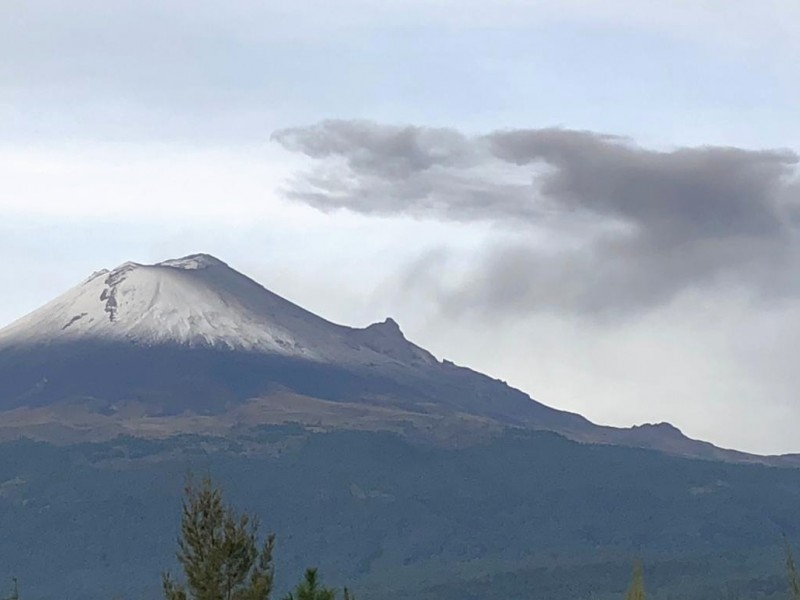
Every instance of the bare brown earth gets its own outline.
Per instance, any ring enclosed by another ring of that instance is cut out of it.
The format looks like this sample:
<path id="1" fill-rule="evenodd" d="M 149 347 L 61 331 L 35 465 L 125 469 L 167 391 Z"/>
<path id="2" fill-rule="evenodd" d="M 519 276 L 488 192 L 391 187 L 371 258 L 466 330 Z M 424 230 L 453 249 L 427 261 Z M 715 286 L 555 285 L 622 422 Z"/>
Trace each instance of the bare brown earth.
<path id="1" fill-rule="evenodd" d="M 375 398 L 369 403 L 325 400 L 285 391 L 233 405 L 223 413 L 207 415 L 186 411 L 178 415 L 149 415 L 146 405 L 129 401 L 108 411 L 107 405 L 95 408 L 91 400 L 41 407 L 24 407 L 0 412 L 0 442 L 23 437 L 58 444 L 107 441 L 122 436 L 162 439 L 177 435 L 188 434 L 234 437 L 245 436 L 258 426 L 295 424 L 318 431 L 341 429 L 392 432 L 411 438 L 452 447 L 466 446 L 482 441 L 507 429 L 508 425 L 488 417 L 455 412 L 415 412 L 399 408 L 389 399 Z M 800 467 L 800 455 L 762 456 L 717 447 L 710 443 L 691 439 L 669 424 L 661 423 L 622 428 L 594 426 L 590 429 L 556 431 L 572 440 L 584 443 L 646 448 L 681 457 L 787 467 Z"/>
<path id="2" fill-rule="evenodd" d="M 296 424 L 321 431 L 339 429 L 378 431 L 390 431 L 455 446 L 472 443 L 500 431 L 503 427 L 492 419 L 465 414 L 440 415 L 428 413 L 417 413 L 386 406 L 323 400 L 287 392 L 263 398 L 252 399 L 221 414 L 201 415 L 187 411 L 178 415 L 159 416 L 147 414 L 145 406 L 134 402 L 127 403 L 111 414 L 93 411 L 90 402 L 37 408 L 24 407 L 0 413 L 0 442 L 22 437 L 59 444 L 89 441 L 104 441 L 122 436 L 162 439 L 181 434 L 226 436 L 244 434 L 258 426 Z"/>

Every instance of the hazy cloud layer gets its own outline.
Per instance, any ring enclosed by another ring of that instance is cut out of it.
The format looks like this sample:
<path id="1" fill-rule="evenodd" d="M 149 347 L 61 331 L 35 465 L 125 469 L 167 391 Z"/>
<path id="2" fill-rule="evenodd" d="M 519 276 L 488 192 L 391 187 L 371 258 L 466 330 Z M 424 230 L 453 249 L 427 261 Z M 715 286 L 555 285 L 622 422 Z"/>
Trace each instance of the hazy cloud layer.
<path id="1" fill-rule="evenodd" d="M 556 129 L 504 130 L 482 135 L 468 135 L 452 129 L 390 126 L 360 121 L 327 121 L 313 126 L 280 130 L 272 137 L 286 148 L 313 158 L 315 166 L 291 180 L 286 195 L 324 210 L 346 209 L 368 214 L 411 215 L 462 222 L 477 221 L 496 223 L 499 238 L 466 265 L 438 255 L 435 260 L 421 259 L 409 272 L 410 283 L 433 282 L 448 307 L 526 310 L 545 307 L 594 313 L 636 310 L 663 304 L 685 290 L 725 284 L 746 288 L 761 295 L 794 293 L 800 259 L 797 246 L 798 203 L 797 154 L 786 150 L 749 150 L 725 147 L 680 148 L 666 151 L 643 148 L 624 138 L 583 131 Z"/>
<path id="2" fill-rule="evenodd" d="M 645 11 L 637 0 L 609 0 L 594 4 L 579 0 L 500 0 L 490 3 L 473 0 L 366 0 L 267 2 L 240 0 L 216 3 L 144 0 L 118 0 L 112 3 L 93 0 L 3 0 L 0 24 L 0 136 L 15 140 L 189 140 L 193 142 L 258 143 L 262 131 L 289 123 L 354 113 L 380 119 L 469 124 L 511 122 L 534 115 L 543 123 L 558 121 L 626 131 L 650 131 L 653 123 L 679 139 L 716 132 L 717 139 L 785 139 L 792 134 L 798 76 L 795 62 L 784 59 L 800 52 L 800 6 L 789 0 L 765 0 L 755 3 L 706 0 L 689 3 L 650 2 Z M 748 125 L 760 122 L 754 133 Z"/>

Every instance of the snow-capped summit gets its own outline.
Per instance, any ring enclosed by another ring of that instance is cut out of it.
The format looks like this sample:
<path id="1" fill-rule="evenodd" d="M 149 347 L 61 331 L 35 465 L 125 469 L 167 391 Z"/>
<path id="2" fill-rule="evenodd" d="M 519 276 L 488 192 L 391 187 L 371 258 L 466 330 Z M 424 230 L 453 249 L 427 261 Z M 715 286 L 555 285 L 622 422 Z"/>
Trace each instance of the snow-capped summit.
<path id="1" fill-rule="evenodd" d="M 437 362 L 430 354 L 407 341 L 394 321 L 390 319 L 362 330 L 336 325 L 276 295 L 214 257 L 206 254 L 194 254 L 149 265 L 127 262 L 114 269 L 98 271 L 80 284 L 36 311 L 0 331 L 0 348 L 17 345 L 44 344 L 83 340 L 122 341 L 147 346 L 174 344 L 183 346 L 250 351 L 345 364 L 380 363 L 429 364 Z"/>

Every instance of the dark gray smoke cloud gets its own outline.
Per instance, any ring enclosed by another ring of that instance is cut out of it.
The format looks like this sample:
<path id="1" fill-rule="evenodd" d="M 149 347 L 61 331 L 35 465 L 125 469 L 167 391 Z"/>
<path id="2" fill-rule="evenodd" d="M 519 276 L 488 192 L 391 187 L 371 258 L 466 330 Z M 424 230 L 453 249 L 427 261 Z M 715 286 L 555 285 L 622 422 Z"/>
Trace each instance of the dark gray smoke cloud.
<path id="1" fill-rule="evenodd" d="M 798 292 L 796 281 L 800 259 L 797 242 L 800 195 L 797 180 L 798 154 L 784 150 L 757 151 L 726 147 L 679 148 L 668 152 L 643 148 L 624 138 L 584 131 L 557 129 L 506 130 L 473 136 L 451 129 L 391 126 L 361 121 L 327 121 L 316 125 L 277 131 L 272 137 L 286 148 L 316 159 L 311 171 L 296 175 L 286 191 L 288 196 L 323 210 L 345 209 L 367 214 L 425 216 L 442 220 L 492 222 L 505 235 L 476 258 L 457 283 L 439 284 L 437 290 L 449 307 L 523 311 L 539 307 L 595 313 L 639 310 L 663 304 L 687 289 L 721 285 L 739 286 L 765 296 Z M 450 262 L 438 255 L 437 260 L 421 260 L 410 270 L 408 282 L 441 282 Z"/>

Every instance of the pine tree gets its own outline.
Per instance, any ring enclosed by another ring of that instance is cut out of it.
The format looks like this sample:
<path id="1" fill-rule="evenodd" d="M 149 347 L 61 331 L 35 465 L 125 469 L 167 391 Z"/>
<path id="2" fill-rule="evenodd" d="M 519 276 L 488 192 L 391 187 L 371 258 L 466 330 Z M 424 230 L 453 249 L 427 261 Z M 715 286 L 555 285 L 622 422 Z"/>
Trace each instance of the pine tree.
<path id="1" fill-rule="evenodd" d="M 644 570 L 641 561 L 636 561 L 634 567 L 632 580 L 626 596 L 626 600 L 646 600 L 644 580 Z"/>
<path id="2" fill-rule="evenodd" d="M 16 578 L 12 578 L 12 586 L 10 595 L 8 596 L 6 600 L 20 600 L 18 585 L 18 581 Z"/>
<path id="3" fill-rule="evenodd" d="M 790 596 L 791 600 L 800 600 L 800 580 L 789 542 L 784 535 L 784 539 L 786 554 L 786 564 L 790 590 Z"/>
<path id="4" fill-rule="evenodd" d="M 272 590 L 274 575 L 272 556 L 274 545 L 274 535 L 269 535 L 259 551 L 258 544 L 258 522 L 246 513 L 240 515 L 224 503 L 221 491 L 209 479 L 205 477 L 198 488 L 190 481 L 186 486 L 182 514 L 181 531 L 177 556 L 186 575 L 186 586 L 175 583 L 169 573 L 163 575 L 163 588 L 166 600 L 268 600 Z"/>
<path id="5" fill-rule="evenodd" d="M 290 593 L 285 596 L 284 600 L 335 600 L 336 593 L 335 590 L 321 586 L 318 576 L 317 569 L 313 568 L 306 569 L 304 580 L 296 587 L 294 592 Z M 347 599 L 352 599 L 349 590 L 345 589 L 345 595 Z"/>

